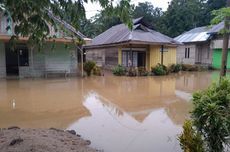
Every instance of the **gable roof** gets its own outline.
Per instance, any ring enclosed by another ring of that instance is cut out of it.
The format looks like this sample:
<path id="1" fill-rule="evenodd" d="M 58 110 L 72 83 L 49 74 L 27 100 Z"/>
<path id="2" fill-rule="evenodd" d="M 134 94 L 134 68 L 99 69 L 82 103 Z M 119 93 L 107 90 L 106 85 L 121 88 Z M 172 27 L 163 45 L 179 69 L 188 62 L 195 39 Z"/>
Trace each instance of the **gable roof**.
<path id="1" fill-rule="evenodd" d="M 210 37 L 210 34 L 208 34 L 209 28 L 206 26 L 202 27 L 195 28 L 189 31 L 185 32 L 184 33 L 180 35 L 173 39 L 177 41 L 178 41 L 182 43 L 186 43 L 199 42 L 203 42 L 207 41 Z"/>
<path id="2" fill-rule="evenodd" d="M 65 21 L 61 19 L 54 15 L 51 11 L 47 9 L 48 14 L 51 19 L 52 17 L 52 19 L 60 24 L 69 31 L 77 36 L 82 39 L 86 38 L 86 36 L 82 34 L 82 33 L 76 30 L 73 26 L 69 24 Z"/>
<path id="3" fill-rule="evenodd" d="M 155 31 L 148 28 L 142 24 L 142 18 L 138 18 L 133 20 L 133 30 L 131 30 L 124 24 L 120 24 L 112 27 L 104 32 L 93 39 L 91 44 L 86 46 L 87 47 L 97 47 L 116 44 L 124 43 L 128 42 L 129 43 L 133 43 L 131 42 L 146 44 L 174 45 L 178 45 L 180 43 L 165 35 Z"/>
<path id="4" fill-rule="evenodd" d="M 220 32 L 220 29 L 221 31 L 224 27 L 224 21 L 220 22 L 219 24 L 212 26 L 212 28 L 207 32 L 210 34 L 215 34 L 219 32 Z"/>

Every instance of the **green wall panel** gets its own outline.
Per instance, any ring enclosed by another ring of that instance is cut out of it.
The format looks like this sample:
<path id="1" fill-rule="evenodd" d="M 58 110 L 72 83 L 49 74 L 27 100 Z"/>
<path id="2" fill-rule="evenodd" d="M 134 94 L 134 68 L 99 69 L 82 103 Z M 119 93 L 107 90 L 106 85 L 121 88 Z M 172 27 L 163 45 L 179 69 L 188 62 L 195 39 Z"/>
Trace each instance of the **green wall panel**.
<path id="1" fill-rule="evenodd" d="M 222 52 L 222 49 L 214 49 L 213 52 L 213 57 L 212 66 L 215 68 L 220 69 L 221 67 Z M 228 57 L 227 68 L 230 69 L 230 48 L 228 51 Z"/>

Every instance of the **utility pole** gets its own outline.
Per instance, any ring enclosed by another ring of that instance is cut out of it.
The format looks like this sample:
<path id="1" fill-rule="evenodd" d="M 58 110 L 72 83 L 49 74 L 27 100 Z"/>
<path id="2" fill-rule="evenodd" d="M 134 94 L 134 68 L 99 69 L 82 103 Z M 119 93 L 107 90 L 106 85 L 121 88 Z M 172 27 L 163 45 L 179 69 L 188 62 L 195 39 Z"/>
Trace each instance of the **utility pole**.
<path id="1" fill-rule="evenodd" d="M 228 17 L 226 17 L 224 21 L 224 29 L 228 31 L 223 34 L 223 41 L 222 56 L 222 61 L 221 66 L 220 77 L 226 76 L 227 66 L 228 53 L 229 37 L 229 32 L 228 32 L 230 26 L 229 24 L 230 18 Z M 230 0 L 226 0 L 226 7 L 230 7 Z"/>

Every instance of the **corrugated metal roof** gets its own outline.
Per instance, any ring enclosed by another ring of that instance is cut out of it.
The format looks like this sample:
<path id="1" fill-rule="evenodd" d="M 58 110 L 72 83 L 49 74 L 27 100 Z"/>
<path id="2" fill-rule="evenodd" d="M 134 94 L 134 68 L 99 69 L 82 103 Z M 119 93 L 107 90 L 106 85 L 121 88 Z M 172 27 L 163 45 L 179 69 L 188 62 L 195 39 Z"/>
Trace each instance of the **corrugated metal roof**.
<path id="1" fill-rule="evenodd" d="M 142 17 L 137 19 L 133 20 L 134 26 L 133 25 L 133 30 L 131 30 L 124 24 L 120 24 L 112 27 L 104 32 L 93 39 L 91 44 L 86 46 L 94 46 L 107 45 L 120 43 L 125 42 L 129 42 L 136 41 L 144 43 L 151 43 L 168 44 L 177 45 L 180 43 L 167 36 L 155 31 L 148 28 L 141 24 Z"/>
<path id="2" fill-rule="evenodd" d="M 80 32 L 76 30 L 73 26 L 69 24 L 65 21 L 54 15 L 50 10 L 46 9 L 48 13 L 49 16 L 54 20 L 63 26 L 68 30 L 76 35 L 80 38 L 82 39 L 87 37 L 86 36 Z"/>
<path id="3" fill-rule="evenodd" d="M 220 32 L 220 29 L 221 31 L 224 27 L 224 22 L 220 22 L 219 24 L 212 26 L 212 27 L 208 32 L 208 33 L 213 34 Z"/>
<path id="4" fill-rule="evenodd" d="M 201 27 L 195 28 L 178 36 L 179 37 L 177 37 L 173 39 L 182 43 L 198 42 L 203 42 L 208 40 L 210 36 L 208 33 L 209 29 L 209 28 L 205 26 L 206 27 Z"/>

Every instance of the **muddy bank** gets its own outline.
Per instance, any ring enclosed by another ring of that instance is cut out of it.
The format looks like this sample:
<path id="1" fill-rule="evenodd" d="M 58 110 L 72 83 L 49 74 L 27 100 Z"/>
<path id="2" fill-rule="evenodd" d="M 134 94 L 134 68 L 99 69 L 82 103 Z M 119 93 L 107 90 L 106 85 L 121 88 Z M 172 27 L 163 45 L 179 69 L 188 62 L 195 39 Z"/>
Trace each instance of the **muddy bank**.
<path id="1" fill-rule="evenodd" d="M 90 143 L 90 141 L 82 139 L 80 135 L 76 135 L 75 131 L 65 131 L 52 128 L 50 129 L 21 129 L 17 127 L 10 127 L 12 128 L 5 129 L 1 129 L 0 132 L 0 151 L 3 152 L 94 152 L 98 151 L 89 147 Z"/>

